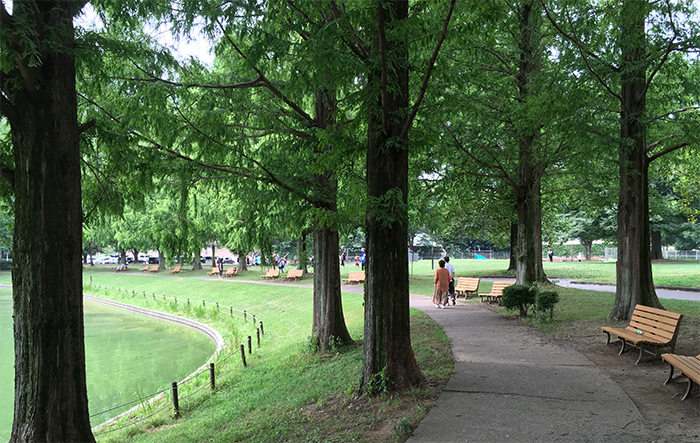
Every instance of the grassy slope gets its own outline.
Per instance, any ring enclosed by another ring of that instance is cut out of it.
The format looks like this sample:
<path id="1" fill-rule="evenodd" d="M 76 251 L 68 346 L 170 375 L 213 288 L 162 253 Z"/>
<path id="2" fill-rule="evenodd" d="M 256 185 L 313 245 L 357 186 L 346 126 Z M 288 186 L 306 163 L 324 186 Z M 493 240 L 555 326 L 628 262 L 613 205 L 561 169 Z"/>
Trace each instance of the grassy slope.
<path id="1" fill-rule="evenodd" d="M 400 396 L 358 400 L 354 397 L 362 362 L 361 344 L 363 315 L 361 294 L 343 293 L 344 313 L 351 335 L 358 340 L 358 345 L 323 355 L 307 352 L 312 319 L 312 289 L 301 285 L 267 285 L 196 278 L 202 274 L 185 273 L 178 276 L 156 276 L 137 273 L 86 272 L 87 293 L 149 308 L 191 317 L 212 325 L 221 331 L 228 342 L 236 343 L 255 333 L 249 323 L 231 320 L 226 310 L 216 311 L 213 302 L 246 310 L 264 321 L 265 334 L 258 349 L 248 359 L 249 366 L 242 370 L 238 356 L 228 360 L 222 372 L 233 371 L 216 382 L 218 387 L 214 396 L 206 389 L 180 403 L 184 418 L 175 421 L 165 413 L 136 426 L 97 437 L 101 441 L 167 442 L 208 441 L 390 441 L 417 424 L 432 404 L 438 391 L 425 389 Z M 419 311 L 412 310 L 413 340 L 417 359 L 428 378 L 437 381 L 446 380 L 453 370 L 448 341 L 442 330 Z M 95 288 L 94 285 L 127 288 L 137 294 Z M 180 303 L 163 302 L 162 295 L 178 297 Z M 349 415 L 341 405 L 358 404 Z M 201 307 L 201 299 L 207 299 L 207 309 Z M 183 302 L 187 297 L 192 301 L 189 308 Z M 252 270 L 249 276 L 257 279 L 257 272 Z M 333 414 L 321 412 L 331 407 Z M 394 429 L 397 421 L 403 424 Z"/>

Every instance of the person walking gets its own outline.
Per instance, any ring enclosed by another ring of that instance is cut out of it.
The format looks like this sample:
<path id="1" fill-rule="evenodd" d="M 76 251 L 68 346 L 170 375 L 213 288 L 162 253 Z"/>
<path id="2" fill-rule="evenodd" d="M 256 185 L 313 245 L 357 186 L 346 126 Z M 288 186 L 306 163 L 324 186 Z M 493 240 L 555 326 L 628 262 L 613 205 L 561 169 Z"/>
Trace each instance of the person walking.
<path id="1" fill-rule="evenodd" d="M 455 270 L 454 265 L 450 264 L 450 260 L 449 256 L 444 257 L 445 263 L 445 269 L 447 269 L 450 274 L 449 289 L 449 294 L 452 301 L 452 305 L 456 304 L 455 288 L 454 284 Z"/>
<path id="2" fill-rule="evenodd" d="M 435 287 L 434 294 L 432 301 L 435 306 L 442 309 L 448 305 L 450 275 L 449 272 L 445 267 L 445 261 L 441 259 L 439 262 L 439 268 L 436 270 L 434 280 Z"/>

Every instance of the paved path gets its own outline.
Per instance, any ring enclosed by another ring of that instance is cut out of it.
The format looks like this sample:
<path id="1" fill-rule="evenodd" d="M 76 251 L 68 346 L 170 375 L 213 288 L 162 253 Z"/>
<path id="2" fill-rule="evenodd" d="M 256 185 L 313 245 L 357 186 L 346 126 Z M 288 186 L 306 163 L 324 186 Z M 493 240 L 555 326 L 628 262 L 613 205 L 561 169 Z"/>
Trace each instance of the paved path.
<path id="1" fill-rule="evenodd" d="M 435 309 L 429 297 L 411 296 L 411 306 L 421 309 L 442 326 L 451 340 L 456 369 L 437 402 L 420 424 L 408 443 L 439 442 L 636 442 L 649 441 L 640 412 L 626 394 L 581 353 L 562 346 L 545 334 L 472 303 L 461 303 L 443 310 Z"/>

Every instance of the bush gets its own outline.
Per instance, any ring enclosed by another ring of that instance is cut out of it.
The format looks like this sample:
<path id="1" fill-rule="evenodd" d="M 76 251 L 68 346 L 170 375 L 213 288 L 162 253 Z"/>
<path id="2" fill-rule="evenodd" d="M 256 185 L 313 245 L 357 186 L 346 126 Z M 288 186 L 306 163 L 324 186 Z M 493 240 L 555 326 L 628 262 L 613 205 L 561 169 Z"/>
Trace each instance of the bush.
<path id="1" fill-rule="evenodd" d="M 540 315 L 545 316 L 548 312 L 550 322 L 553 318 L 553 310 L 555 305 L 559 300 L 559 296 L 557 292 L 553 291 L 538 291 L 536 295 L 535 302 L 534 310 Z"/>
<path id="2" fill-rule="evenodd" d="M 8 260 L 0 260 L 0 271 L 11 271 L 12 267 L 12 261 Z"/>
<path id="3" fill-rule="evenodd" d="M 527 312 L 530 306 L 535 303 L 537 288 L 523 285 L 512 285 L 503 289 L 502 302 L 505 307 L 509 309 L 513 309 L 518 308 L 520 311 L 520 316 L 523 317 L 527 316 Z"/>

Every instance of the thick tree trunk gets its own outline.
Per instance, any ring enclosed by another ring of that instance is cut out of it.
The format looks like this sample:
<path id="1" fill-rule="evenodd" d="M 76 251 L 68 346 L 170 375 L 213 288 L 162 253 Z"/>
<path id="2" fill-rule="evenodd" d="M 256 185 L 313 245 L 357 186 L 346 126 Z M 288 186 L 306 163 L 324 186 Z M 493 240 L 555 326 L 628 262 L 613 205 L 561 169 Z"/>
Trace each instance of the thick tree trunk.
<path id="1" fill-rule="evenodd" d="M 518 223 L 511 223 L 510 242 L 510 255 L 508 271 L 517 271 L 517 261 L 516 257 L 518 249 Z"/>
<path id="2" fill-rule="evenodd" d="M 193 271 L 200 270 L 202 269 L 201 256 L 201 252 L 199 248 L 195 251 L 192 265 L 192 269 Z"/>
<path id="3" fill-rule="evenodd" d="M 591 258 L 592 252 L 592 247 L 593 241 L 591 240 L 580 240 L 581 243 L 584 249 L 585 260 L 590 262 Z"/>
<path id="4" fill-rule="evenodd" d="M 166 260 L 165 255 L 161 250 L 158 250 L 158 257 L 159 265 L 161 270 L 164 269 Z"/>
<path id="5" fill-rule="evenodd" d="M 247 271 L 247 263 L 246 261 L 247 255 L 241 254 L 240 252 L 236 252 L 234 253 L 238 255 L 239 271 Z"/>
<path id="6" fill-rule="evenodd" d="M 625 0 L 620 14 L 622 18 L 621 37 L 622 61 L 620 153 L 619 158 L 620 184 L 620 194 L 618 204 L 618 257 L 616 267 L 616 295 L 611 314 L 612 318 L 629 320 L 636 304 L 640 304 L 658 308 L 662 308 L 655 291 L 652 275 L 650 249 L 650 234 L 648 188 L 648 158 L 646 152 L 646 136 L 644 120 L 646 101 L 646 72 L 644 63 L 645 51 L 645 27 L 646 9 L 640 6 L 640 0 Z"/>
<path id="7" fill-rule="evenodd" d="M 540 172 L 534 163 L 533 152 L 539 133 L 539 123 L 526 115 L 520 123 L 522 127 L 517 130 L 519 146 L 519 158 L 518 181 L 515 191 L 518 220 L 517 250 L 516 257 L 516 283 L 523 285 L 529 285 L 547 281 L 542 263 L 541 218 Z M 540 37 L 541 15 L 538 1 L 522 2 L 519 11 L 520 37 L 519 47 L 520 51 L 519 71 L 517 79 L 521 104 L 527 106 L 533 95 L 530 85 L 533 79 L 540 71 Z"/>
<path id="8" fill-rule="evenodd" d="M 314 297 L 313 330 L 321 350 L 326 350 L 330 348 L 331 343 L 340 344 L 348 344 L 353 342 L 345 324 L 342 307 L 341 281 L 338 263 L 339 237 L 336 225 L 320 224 L 325 222 L 318 222 L 314 231 L 314 254 L 315 258 L 314 279 Z M 316 188 L 321 194 L 319 200 L 318 207 L 329 214 L 329 219 L 333 220 L 337 215 L 337 196 L 338 182 L 334 173 L 328 171 L 322 174 L 315 174 Z M 320 88 L 316 94 L 315 120 L 319 129 L 327 129 L 333 122 L 333 114 L 336 108 L 336 101 L 332 94 L 325 88 Z M 332 149 L 329 145 L 317 148 L 318 154 L 322 154 Z"/>
<path id="9" fill-rule="evenodd" d="M 661 232 L 655 230 L 651 230 L 651 260 L 659 260 L 663 259 L 663 254 L 661 241 Z"/>
<path id="10" fill-rule="evenodd" d="M 399 23 L 408 17 L 408 2 L 397 0 L 377 7 L 376 13 L 379 30 L 372 49 L 377 62 L 386 65 L 370 73 L 370 81 L 377 89 L 377 106 L 369 111 L 366 175 L 368 198 L 368 206 L 366 218 L 367 248 L 365 299 L 364 354 L 360 391 L 376 393 L 381 383 L 389 390 L 398 390 L 422 384 L 425 379 L 416 362 L 411 344 L 410 333 L 408 258 L 407 254 L 408 234 L 408 153 L 407 140 L 401 138 L 408 103 L 409 80 L 407 47 L 404 42 L 393 41 L 383 31 L 392 27 L 392 22 Z"/>
<path id="11" fill-rule="evenodd" d="M 14 254 L 12 279 L 13 285 L 15 360 L 15 403 L 11 442 L 57 441 L 66 442 L 94 442 L 88 412 L 85 372 L 81 252 L 82 246 L 81 174 L 74 62 L 66 49 L 54 53 L 43 52 L 39 67 L 30 67 L 25 59 L 18 60 L 26 69 L 10 94 L 18 119 L 10 119 L 16 168 L 14 176 L 15 206 Z M 72 5 L 67 2 L 37 2 L 31 6 L 15 1 L 13 11 L 15 19 L 33 27 L 39 41 L 61 38 L 67 48 L 73 48 Z"/>
<path id="12" fill-rule="evenodd" d="M 342 305 L 340 273 L 337 258 L 337 253 L 339 246 L 339 238 L 337 230 L 327 227 L 320 227 L 314 231 L 314 253 L 316 262 L 313 275 L 314 280 L 313 330 L 321 350 L 326 350 L 330 348 L 331 342 L 338 344 L 348 344 L 353 342 L 347 329 L 344 319 Z"/>

